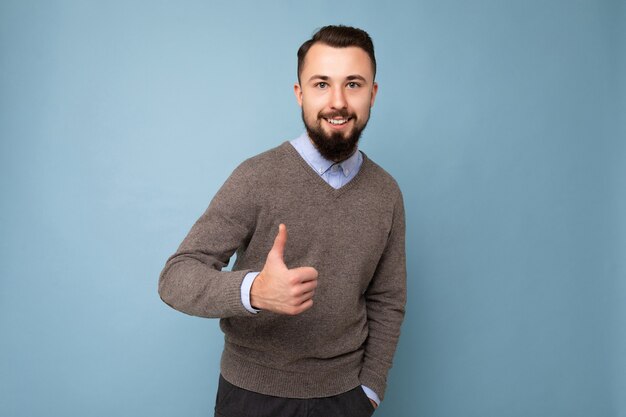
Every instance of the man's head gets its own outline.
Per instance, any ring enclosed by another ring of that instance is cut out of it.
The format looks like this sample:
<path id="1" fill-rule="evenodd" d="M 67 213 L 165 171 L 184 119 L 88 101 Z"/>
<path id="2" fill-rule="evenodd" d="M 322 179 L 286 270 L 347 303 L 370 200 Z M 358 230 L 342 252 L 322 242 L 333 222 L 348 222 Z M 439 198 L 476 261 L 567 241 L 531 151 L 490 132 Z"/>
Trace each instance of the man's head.
<path id="1" fill-rule="evenodd" d="M 298 82 L 294 87 L 297 100 L 302 109 L 302 117 L 309 136 L 322 155 L 331 160 L 338 162 L 347 158 L 354 152 L 360 136 L 368 121 L 371 107 L 373 106 L 378 87 L 375 81 L 376 65 L 373 44 L 368 34 L 362 30 L 344 26 L 326 26 L 317 31 L 312 38 L 303 44 L 298 51 Z"/>
<path id="2" fill-rule="evenodd" d="M 303 43 L 300 47 L 297 54 L 298 60 L 298 81 L 301 82 L 301 75 L 304 65 L 305 58 L 311 46 L 316 43 L 320 43 L 337 48 L 343 48 L 352 46 L 361 48 L 367 53 L 370 59 L 374 76 L 376 72 L 376 62 L 373 43 L 368 33 L 360 29 L 352 27 L 340 25 L 336 26 L 330 25 L 321 28 L 314 34 L 312 38 Z"/>

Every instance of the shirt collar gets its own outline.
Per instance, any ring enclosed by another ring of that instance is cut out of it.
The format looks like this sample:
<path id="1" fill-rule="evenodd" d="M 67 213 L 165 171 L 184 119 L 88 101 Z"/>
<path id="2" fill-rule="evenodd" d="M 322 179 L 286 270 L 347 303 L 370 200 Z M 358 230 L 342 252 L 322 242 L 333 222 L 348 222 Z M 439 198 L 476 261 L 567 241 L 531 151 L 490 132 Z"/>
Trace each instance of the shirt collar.
<path id="1" fill-rule="evenodd" d="M 306 132 L 290 142 L 307 163 L 320 175 L 322 175 L 330 169 L 335 164 L 339 166 L 342 171 L 342 174 L 347 177 L 357 168 L 359 162 L 360 154 L 357 148 L 353 154 L 348 158 L 340 163 L 336 163 L 325 158 L 324 158 L 310 140 Z"/>

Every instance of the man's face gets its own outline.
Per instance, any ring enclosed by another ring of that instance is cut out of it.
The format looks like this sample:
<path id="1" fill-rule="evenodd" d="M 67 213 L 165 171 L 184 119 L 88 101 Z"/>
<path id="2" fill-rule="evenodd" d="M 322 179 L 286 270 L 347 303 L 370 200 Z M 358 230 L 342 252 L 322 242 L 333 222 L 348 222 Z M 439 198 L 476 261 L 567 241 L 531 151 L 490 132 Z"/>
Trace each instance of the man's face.
<path id="1" fill-rule="evenodd" d="M 336 162 L 344 160 L 353 153 L 360 136 L 368 121 L 371 107 L 373 106 L 378 87 L 374 80 L 372 64 L 368 55 L 363 49 L 356 47 L 336 48 L 317 42 L 311 47 L 306 55 L 300 77 L 300 83 L 294 86 L 296 97 L 302 109 L 302 115 L 308 134 L 321 154 L 327 158 Z"/>

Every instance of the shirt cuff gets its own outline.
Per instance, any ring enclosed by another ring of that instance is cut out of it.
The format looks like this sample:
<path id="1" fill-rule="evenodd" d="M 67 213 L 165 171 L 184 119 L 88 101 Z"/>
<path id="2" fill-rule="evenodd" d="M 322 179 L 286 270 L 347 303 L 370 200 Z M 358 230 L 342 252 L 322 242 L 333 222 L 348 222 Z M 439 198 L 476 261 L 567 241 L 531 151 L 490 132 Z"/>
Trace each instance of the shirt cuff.
<path id="1" fill-rule="evenodd" d="M 373 390 L 368 387 L 364 385 L 361 385 L 362 388 L 365 393 L 369 399 L 373 400 L 378 405 L 380 405 L 380 400 L 378 396 Z"/>
<path id="2" fill-rule="evenodd" d="M 251 306 L 250 297 L 250 291 L 254 280 L 260 272 L 251 272 L 246 274 L 242 283 L 241 288 L 241 299 L 242 303 L 248 312 L 255 314 L 261 311 L 255 309 Z"/>

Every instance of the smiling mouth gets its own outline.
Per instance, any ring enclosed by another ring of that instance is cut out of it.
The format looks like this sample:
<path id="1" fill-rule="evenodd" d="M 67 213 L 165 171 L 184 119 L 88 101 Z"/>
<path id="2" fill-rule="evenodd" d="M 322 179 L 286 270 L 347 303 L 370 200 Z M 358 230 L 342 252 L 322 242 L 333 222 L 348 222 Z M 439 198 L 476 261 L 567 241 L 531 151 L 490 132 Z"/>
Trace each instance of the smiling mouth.
<path id="1" fill-rule="evenodd" d="M 350 118 L 325 118 L 326 121 L 330 124 L 334 126 L 339 126 L 344 125 L 349 121 L 352 119 Z"/>

